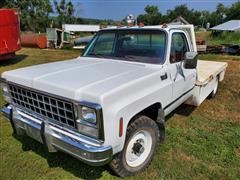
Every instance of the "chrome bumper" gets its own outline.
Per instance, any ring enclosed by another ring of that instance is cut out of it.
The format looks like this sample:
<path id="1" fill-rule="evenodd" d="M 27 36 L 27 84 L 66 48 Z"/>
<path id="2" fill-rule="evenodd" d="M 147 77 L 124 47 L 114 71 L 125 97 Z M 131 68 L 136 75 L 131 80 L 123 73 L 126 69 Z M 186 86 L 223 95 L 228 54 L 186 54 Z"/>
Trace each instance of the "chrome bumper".
<path id="1" fill-rule="evenodd" d="M 9 119 L 11 123 L 12 127 L 14 131 L 17 135 L 21 135 L 25 134 L 45 145 L 45 146 L 49 152 L 63 151 L 90 165 L 96 166 L 103 165 L 107 163 L 111 160 L 112 154 L 112 147 L 108 146 L 103 146 L 92 139 L 77 133 L 69 132 L 41 119 L 36 118 L 10 106 L 7 105 L 2 108 L 3 115 Z"/>

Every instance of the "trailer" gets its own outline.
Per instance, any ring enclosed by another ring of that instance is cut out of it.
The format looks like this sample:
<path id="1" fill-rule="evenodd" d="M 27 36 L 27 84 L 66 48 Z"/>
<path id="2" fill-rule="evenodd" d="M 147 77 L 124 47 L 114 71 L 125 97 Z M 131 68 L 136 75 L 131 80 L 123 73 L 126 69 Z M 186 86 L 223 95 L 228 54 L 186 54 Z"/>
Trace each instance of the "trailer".
<path id="1" fill-rule="evenodd" d="M 47 47 L 50 48 L 62 48 L 63 44 L 69 44 L 70 42 L 70 33 L 65 31 L 61 29 L 53 28 L 48 28 L 46 29 L 47 33 Z"/>
<path id="2" fill-rule="evenodd" d="M 20 26 L 19 13 L 17 9 L 0 9 L 0 61 L 12 58 L 15 56 L 15 52 L 21 49 L 20 30 Z"/>

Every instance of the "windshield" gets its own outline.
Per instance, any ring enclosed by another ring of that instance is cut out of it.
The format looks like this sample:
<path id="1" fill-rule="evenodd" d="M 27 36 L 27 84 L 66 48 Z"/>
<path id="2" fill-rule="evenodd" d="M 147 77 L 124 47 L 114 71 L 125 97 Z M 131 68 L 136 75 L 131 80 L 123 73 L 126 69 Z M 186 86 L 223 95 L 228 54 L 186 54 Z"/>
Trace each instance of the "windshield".
<path id="1" fill-rule="evenodd" d="M 103 30 L 98 33 L 87 48 L 83 55 L 83 56 L 88 57 L 108 58 L 115 59 L 138 62 L 157 64 L 161 64 L 164 62 L 166 43 L 166 35 L 164 31 L 158 30 Z"/>

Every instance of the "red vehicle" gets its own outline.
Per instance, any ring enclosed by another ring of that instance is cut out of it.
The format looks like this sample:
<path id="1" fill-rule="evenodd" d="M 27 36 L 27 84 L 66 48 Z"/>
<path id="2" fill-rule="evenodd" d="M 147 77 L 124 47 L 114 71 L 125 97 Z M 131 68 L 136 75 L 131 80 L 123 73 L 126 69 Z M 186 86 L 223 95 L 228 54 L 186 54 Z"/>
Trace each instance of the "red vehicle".
<path id="1" fill-rule="evenodd" d="M 21 49 L 20 32 L 20 28 L 19 13 L 17 9 L 0 9 L 0 61 L 2 60 L 9 59 L 15 56 L 15 52 Z"/>

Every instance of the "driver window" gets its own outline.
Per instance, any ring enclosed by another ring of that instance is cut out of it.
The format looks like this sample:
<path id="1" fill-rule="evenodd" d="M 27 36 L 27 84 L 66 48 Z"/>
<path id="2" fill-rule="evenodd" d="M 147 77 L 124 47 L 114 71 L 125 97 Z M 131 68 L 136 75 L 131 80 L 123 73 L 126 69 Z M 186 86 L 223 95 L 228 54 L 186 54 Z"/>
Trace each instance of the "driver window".
<path id="1" fill-rule="evenodd" d="M 179 62 L 184 60 L 185 54 L 185 53 L 190 50 L 189 49 L 187 41 L 185 35 L 182 33 L 173 33 L 172 38 L 171 46 L 170 59 L 170 63 L 174 63 Z"/>

